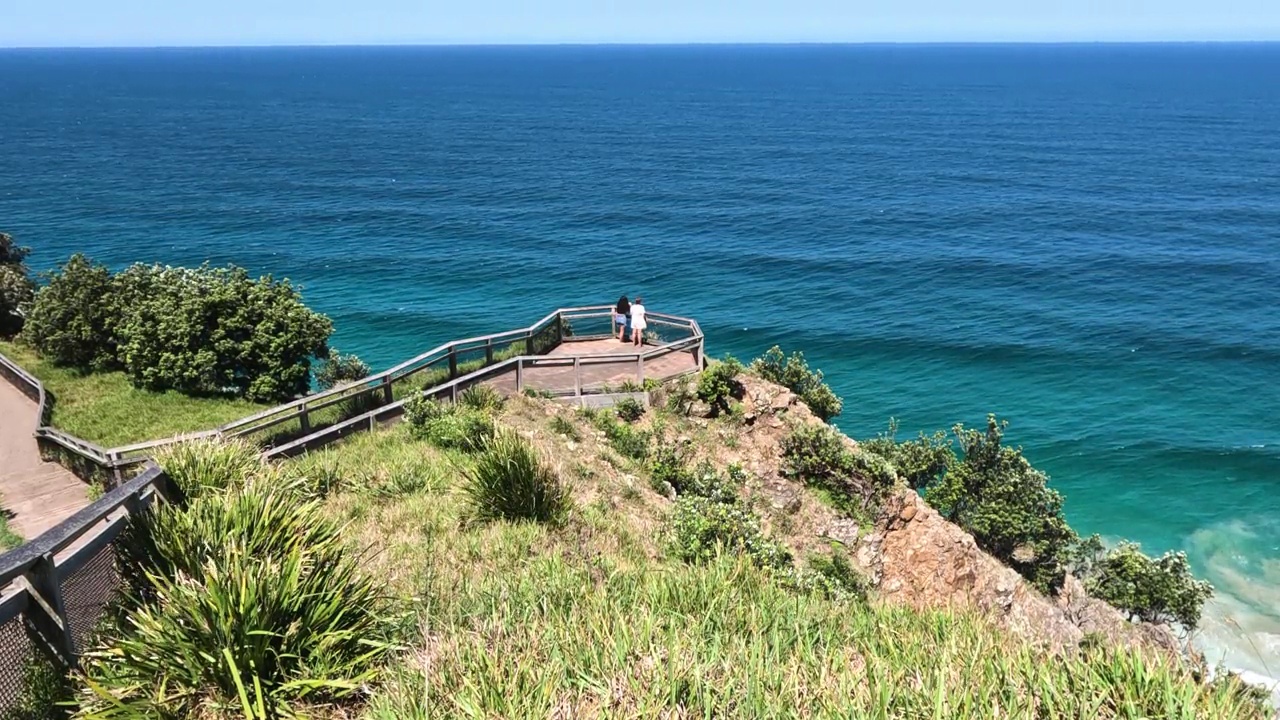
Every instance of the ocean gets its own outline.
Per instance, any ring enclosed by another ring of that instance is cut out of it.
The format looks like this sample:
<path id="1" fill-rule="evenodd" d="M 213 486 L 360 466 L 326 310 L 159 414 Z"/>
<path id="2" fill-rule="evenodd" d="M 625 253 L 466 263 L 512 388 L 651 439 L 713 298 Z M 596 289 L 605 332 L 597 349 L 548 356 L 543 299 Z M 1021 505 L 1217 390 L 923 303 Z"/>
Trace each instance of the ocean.
<path id="1" fill-rule="evenodd" d="M 839 426 L 856 437 L 874 436 L 896 417 L 903 433 L 982 422 L 989 411 L 1011 421 L 1008 438 L 1052 478 L 1078 531 L 1139 541 L 1148 552 L 1182 550 L 1218 590 L 1197 641 L 1213 663 L 1280 678 L 1280 45 L 753 46 L 63 50 L 0 50 L 0 227 L 36 249 L 32 264 L 45 270 L 77 250 L 115 266 L 135 261 L 235 263 L 295 280 L 338 327 L 333 344 L 382 368 L 448 339 L 524 326 L 558 306 L 610 303 L 623 293 L 644 296 L 650 309 L 698 317 L 712 353 L 752 358 L 774 344 L 802 351 L 846 400 Z"/>

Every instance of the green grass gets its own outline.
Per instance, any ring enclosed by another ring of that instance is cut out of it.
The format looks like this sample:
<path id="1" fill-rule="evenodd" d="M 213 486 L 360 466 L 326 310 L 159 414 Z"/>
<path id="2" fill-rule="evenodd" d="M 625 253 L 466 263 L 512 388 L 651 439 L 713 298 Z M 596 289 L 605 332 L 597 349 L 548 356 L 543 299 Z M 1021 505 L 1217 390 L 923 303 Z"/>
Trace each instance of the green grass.
<path id="1" fill-rule="evenodd" d="M 8 519 L 0 512 L 0 552 L 6 551 L 18 547 L 24 543 L 24 539 L 10 528 L 8 524 Z"/>
<path id="2" fill-rule="evenodd" d="M 684 563 L 664 549 L 668 509 L 652 495 L 621 504 L 625 480 L 585 448 L 571 456 L 560 433 L 547 431 L 545 414 L 516 417 L 508 410 L 499 420 L 575 463 L 561 478 L 575 496 L 574 509 L 559 527 L 527 522 L 468 523 L 469 502 L 463 488 L 475 456 L 435 449 L 402 429 L 362 436 L 325 451 L 326 462 L 342 474 L 373 473 L 411 457 L 434 470 L 438 483 L 402 494 L 389 504 L 353 481 L 325 502 L 329 511 L 346 522 L 350 544 L 364 551 L 391 594 L 415 604 L 401 651 L 372 692 L 362 715 L 381 720 L 481 717 L 974 718 L 1262 718 L 1268 716 L 1236 684 L 1204 685 L 1182 664 L 1149 654 L 1101 649 L 1057 656 L 976 616 L 958 612 L 924 612 L 834 599 L 780 582 L 778 574 L 742 556 L 713 556 L 709 562 Z M 285 464 L 289 467 L 315 461 L 303 458 Z"/>
<path id="3" fill-rule="evenodd" d="M 170 437 L 179 433 L 206 430 L 252 414 L 271 406 L 238 399 L 220 398 L 193 398 L 174 391 L 160 393 L 134 388 L 122 372 L 83 374 L 73 369 L 56 367 L 38 357 L 32 349 L 10 341 L 0 341 L 0 351 L 40 380 L 55 399 L 52 424 L 63 431 L 106 447 Z"/>

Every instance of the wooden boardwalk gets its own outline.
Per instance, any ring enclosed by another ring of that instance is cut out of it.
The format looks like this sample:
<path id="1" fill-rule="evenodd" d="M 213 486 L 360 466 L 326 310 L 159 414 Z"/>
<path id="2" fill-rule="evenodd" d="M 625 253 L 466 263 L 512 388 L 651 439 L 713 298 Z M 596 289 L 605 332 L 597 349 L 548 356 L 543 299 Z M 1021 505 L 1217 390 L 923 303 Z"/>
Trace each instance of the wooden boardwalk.
<path id="1" fill-rule="evenodd" d="M 609 339 L 564 342 L 543 356 L 549 358 L 580 357 L 590 362 L 594 358 L 597 362 L 582 365 L 582 388 L 596 390 L 605 385 L 616 388 L 623 382 L 640 382 L 640 368 L 634 359 L 615 362 L 599 362 L 600 356 L 638 351 L 632 344 Z M 574 367 L 566 365 L 541 367 L 536 365 L 523 369 L 522 380 L 524 387 L 561 394 L 572 393 L 575 389 Z M 643 363 L 643 378 L 662 380 L 699 369 L 693 351 L 678 351 Z M 509 394 L 515 393 L 515 372 L 507 372 L 485 383 Z"/>
<path id="2" fill-rule="evenodd" d="M 37 423 L 37 405 L 5 379 L 0 378 L 0 511 L 4 512 L 10 528 L 25 539 L 34 538 L 89 504 L 88 485 L 58 463 L 42 461 L 32 433 Z"/>

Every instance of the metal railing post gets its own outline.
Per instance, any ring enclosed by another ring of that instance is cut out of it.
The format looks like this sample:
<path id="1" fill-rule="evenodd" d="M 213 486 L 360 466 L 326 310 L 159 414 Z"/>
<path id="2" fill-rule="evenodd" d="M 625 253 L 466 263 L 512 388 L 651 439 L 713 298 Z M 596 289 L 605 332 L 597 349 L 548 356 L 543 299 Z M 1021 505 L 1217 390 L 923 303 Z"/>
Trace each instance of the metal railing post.
<path id="1" fill-rule="evenodd" d="M 35 612 L 29 612 L 28 616 L 39 633 L 50 645 L 51 649 L 70 667 L 75 665 L 75 649 L 70 627 L 67 618 L 57 575 L 57 570 L 52 553 L 46 553 L 38 559 L 26 576 L 32 595 L 32 602 L 29 607 Z"/>

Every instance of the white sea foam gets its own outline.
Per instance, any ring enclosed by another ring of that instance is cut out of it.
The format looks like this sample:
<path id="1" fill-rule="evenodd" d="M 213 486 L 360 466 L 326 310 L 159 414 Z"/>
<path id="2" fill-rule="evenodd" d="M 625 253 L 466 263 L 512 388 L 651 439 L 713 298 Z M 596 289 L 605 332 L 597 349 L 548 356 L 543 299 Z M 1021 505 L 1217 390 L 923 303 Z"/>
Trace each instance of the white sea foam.
<path id="1" fill-rule="evenodd" d="M 1215 585 L 1215 597 L 1207 604 L 1195 641 L 1211 666 L 1221 666 L 1237 673 L 1247 681 L 1270 689 L 1275 704 L 1280 705 L 1280 608 L 1276 605 L 1280 594 L 1280 556 L 1276 551 L 1275 521 L 1261 518 L 1241 518 L 1203 528 L 1195 533 L 1189 541 L 1190 548 L 1199 559 L 1203 575 Z"/>

